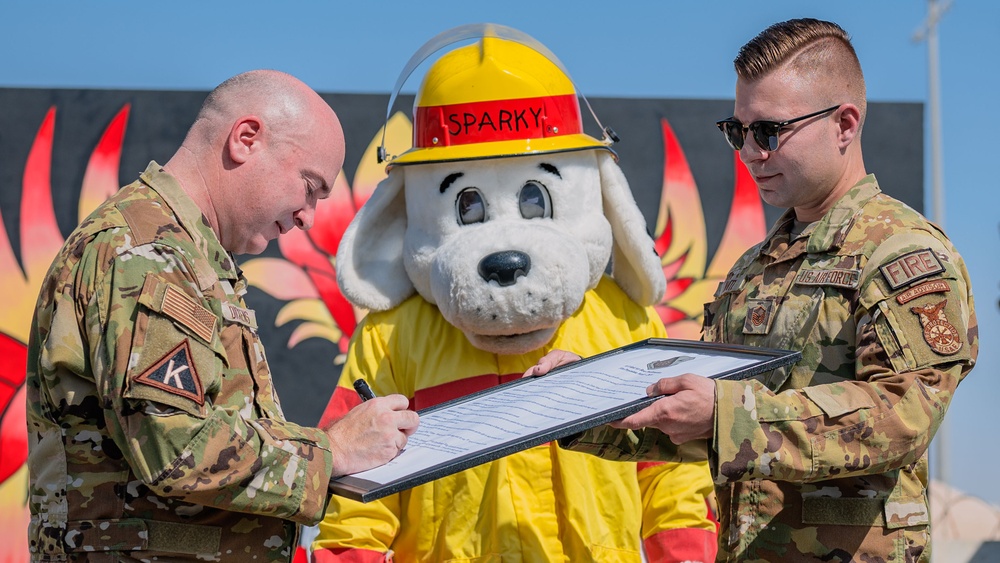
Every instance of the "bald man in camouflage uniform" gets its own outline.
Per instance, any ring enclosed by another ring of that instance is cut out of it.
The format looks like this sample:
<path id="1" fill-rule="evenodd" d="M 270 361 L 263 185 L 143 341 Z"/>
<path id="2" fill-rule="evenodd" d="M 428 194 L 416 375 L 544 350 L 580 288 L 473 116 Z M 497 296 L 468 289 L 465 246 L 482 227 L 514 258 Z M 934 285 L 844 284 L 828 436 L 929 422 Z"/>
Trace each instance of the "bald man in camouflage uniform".
<path id="1" fill-rule="evenodd" d="M 27 379 L 31 524 L 28 533 L 32 561 L 290 561 L 296 544 L 297 523 L 314 524 L 324 516 L 330 477 L 378 466 L 398 454 L 418 420 L 401 395 L 367 401 L 328 429 L 306 428 L 284 420 L 252 312 L 243 300 L 247 285 L 230 252 L 258 253 L 282 231 L 311 226 L 317 201 L 327 196 L 343 162 L 344 140 L 337 116 L 317 94 L 291 76 L 272 71 L 254 71 L 229 79 L 210 94 L 182 146 L 163 168 L 152 162 L 140 178 L 104 203 L 71 234 L 49 271 L 41 291 L 31 333 Z"/>
<path id="2" fill-rule="evenodd" d="M 709 459 L 721 508 L 720 561 L 879 561 L 930 561 L 930 526 L 927 490 L 927 450 L 956 389 L 976 361 L 978 336 L 968 272 L 960 256 L 943 232 L 908 206 L 882 193 L 874 176 L 866 174 L 859 141 L 865 114 L 864 78 L 849 38 L 838 25 L 814 20 L 793 20 L 772 26 L 742 48 L 735 62 L 738 76 L 734 117 L 719 124 L 757 183 L 763 200 L 788 209 L 761 243 L 747 251 L 736 263 L 704 312 L 704 340 L 802 351 L 802 361 L 748 381 L 717 381 L 692 375 L 662 380 L 650 387 L 649 395 L 668 395 L 634 416 L 565 441 L 564 445 L 616 460 Z M 545 358 L 534 370 L 537 374 L 569 359 L 564 353 Z"/>

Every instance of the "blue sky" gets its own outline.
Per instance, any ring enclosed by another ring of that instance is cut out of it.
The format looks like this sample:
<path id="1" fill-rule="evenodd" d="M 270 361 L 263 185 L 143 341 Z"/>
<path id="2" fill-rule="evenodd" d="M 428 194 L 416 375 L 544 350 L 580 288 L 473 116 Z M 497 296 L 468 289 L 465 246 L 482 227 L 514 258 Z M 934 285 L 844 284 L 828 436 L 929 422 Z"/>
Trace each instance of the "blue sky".
<path id="1" fill-rule="evenodd" d="M 176 0 L 168 3 L 109 0 L 0 0 L 0 87 L 37 87 L 207 90 L 233 74 L 255 68 L 275 68 L 292 73 L 322 92 L 388 93 L 406 61 L 428 38 L 450 27 L 473 22 L 494 22 L 514 27 L 537 38 L 560 58 L 583 93 L 589 96 L 731 99 L 735 82 L 731 62 L 739 47 L 768 24 L 794 17 L 815 17 L 835 21 L 851 32 L 865 72 L 870 100 L 928 102 L 927 47 L 911 39 L 927 17 L 926 1 L 841 0 L 837 2 L 773 0 L 763 3 L 729 1 L 541 2 L 537 0 L 406 2 L 391 0 L 369 2 Z M 1000 482 L 994 476 L 1000 464 L 1000 448 L 993 432 L 1000 390 L 1000 310 L 1000 180 L 994 171 L 998 126 L 994 121 L 1000 87 L 1000 68 L 994 46 L 1000 24 L 1000 3 L 987 0 L 955 0 L 939 25 L 945 204 L 944 227 L 966 259 L 973 278 L 982 345 L 979 364 L 957 392 L 947 422 L 948 482 L 1000 506 Z M 924 170 L 929 194 L 930 157 Z M 930 155 L 929 128 L 925 132 L 926 154 Z M 408 92 L 419 82 L 419 75 L 408 82 Z"/>

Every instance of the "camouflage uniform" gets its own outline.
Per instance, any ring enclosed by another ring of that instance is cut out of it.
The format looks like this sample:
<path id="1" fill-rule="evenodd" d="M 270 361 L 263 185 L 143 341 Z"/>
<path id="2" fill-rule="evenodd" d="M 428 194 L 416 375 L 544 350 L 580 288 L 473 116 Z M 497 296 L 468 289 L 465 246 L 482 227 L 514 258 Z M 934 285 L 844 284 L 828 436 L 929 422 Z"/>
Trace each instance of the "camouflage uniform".
<path id="1" fill-rule="evenodd" d="M 42 287 L 31 331 L 27 379 L 31 524 L 29 538 L 32 561 L 133 561 L 137 560 L 290 561 L 296 541 L 296 522 L 313 524 L 323 517 L 333 460 L 326 434 L 284 421 L 251 310 L 245 308 L 246 281 L 196 206 L 173 179 L 152 162 L 142 176 L 103 204 L 72 233 L 52 265 Z"/>
<path id="2" fill-rule="evenodd" d="M 881 193 L 873 175 L 859 182 L 821 219 L 798 236 L 791 235 L 794 213 L 786 212 L 763 242 L 748 251 L 737 262 L 705 311 L 704 340 L 763 347 L 801 350 L 804 358 L 793 367 L 776 370 L 751 381 L 717 381 L 715 433 L 708 450 L 722 515 L 719 559 L 733 561 L 928 561 L 930 557 L 927 485 L 927 448 L 946 411 L 957 385 L 973 366 L 978 351 L 978 334 L 968 273 L 959 254 L 941 231 L 905 205 Z M 657 431 L 626 433 L 603 426 L 570 443 L 573 448 L 616 459 L 695 459 L 705 455 L 704 441 L 689 442 L 679 449 Z"/>

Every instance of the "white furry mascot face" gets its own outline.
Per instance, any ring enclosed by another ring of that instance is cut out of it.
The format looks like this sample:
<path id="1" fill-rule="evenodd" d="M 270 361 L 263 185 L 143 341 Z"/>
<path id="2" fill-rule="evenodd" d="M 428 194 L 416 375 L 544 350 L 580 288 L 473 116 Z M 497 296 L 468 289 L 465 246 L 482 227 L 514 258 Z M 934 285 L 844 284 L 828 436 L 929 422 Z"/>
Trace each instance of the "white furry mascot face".
<path id="1" fill-rule="evenodd" d="M 659 301 L 665 289 L 665 279 L 642 216 L 610 151 L 583 150 L 546 154 L 401 166 L 393 167 L 348 228 L 337 254 L 338 283 L 347 298 L 357 305 L 378 311 L 393 308 L 415 292 L 432 304 L 479 349 L 500 354 L 520 354 L 545 346 L 558 327 L 578 309 L 587 290 L 596 286 L 611 259 L 614 279 L 633 300 L 645 306 Z"/>

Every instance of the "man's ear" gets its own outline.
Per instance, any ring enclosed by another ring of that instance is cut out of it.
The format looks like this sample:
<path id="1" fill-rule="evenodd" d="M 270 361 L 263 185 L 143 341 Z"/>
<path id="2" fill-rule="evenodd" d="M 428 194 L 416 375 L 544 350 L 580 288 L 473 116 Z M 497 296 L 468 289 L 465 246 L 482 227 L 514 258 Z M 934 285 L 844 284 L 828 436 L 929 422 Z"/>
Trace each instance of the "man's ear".
<path id="1" fill-rule="evenodd" d="M 227 139 L 227 148 L 231 160 L 236 163 L 241 164 L 245 162 L 254 151 L 261 149 L 262 143 L 263 122 L 259 117 L 251 115 L 241 117 L 234 123 Z"/>
<path id="2" fill-rule="evenodd" d="M 856 105 L 848 103 L 841 106 L 838 111 L 838 123 L 839 129 L 838 142 L 841 149 L 845 148 L 851 144 L 858 136 L 860 132 L 861 122 L 861 114 L 860 110 Z"/>

